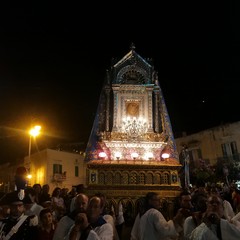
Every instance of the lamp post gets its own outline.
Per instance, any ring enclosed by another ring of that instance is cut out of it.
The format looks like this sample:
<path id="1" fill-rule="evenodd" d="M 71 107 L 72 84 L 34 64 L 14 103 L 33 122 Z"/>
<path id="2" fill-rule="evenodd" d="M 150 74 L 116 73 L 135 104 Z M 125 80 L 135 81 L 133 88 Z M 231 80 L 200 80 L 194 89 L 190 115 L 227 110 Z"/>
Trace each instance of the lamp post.
<path id="1" fill-rule="evenodd" d="M 30 165 L 31 161 L 31 152 L 32 138 L 34 138 L 40 134 L 41 126 L 37 125 L 35 126 L 29 130 L 29 137 L 30 135 L 29 142 L 29 153 L 28 151 L 29 159 L 29 163 L 28 174 L 29 174 L 28 177 L 30 180 L 31 176 L 29 173 Z"/>

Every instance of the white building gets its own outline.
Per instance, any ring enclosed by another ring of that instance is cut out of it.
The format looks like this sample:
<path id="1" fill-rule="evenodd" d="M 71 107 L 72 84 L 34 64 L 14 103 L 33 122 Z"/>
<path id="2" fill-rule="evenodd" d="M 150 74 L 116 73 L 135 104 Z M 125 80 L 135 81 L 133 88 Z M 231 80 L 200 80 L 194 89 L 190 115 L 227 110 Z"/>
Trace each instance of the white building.
<path id="1" fill-rule="evenodd" d="M 69 188 L 71 191 L 72 186 L 81 184 L 85 185 L 86 181 L 86 166 L 84 162 L 84 158 L 83 154 L 67 152 L 49 149 L 46 149 L 39 152 L 33 154 L 24 158 L 24 165 L 28 170 L 32 177 L 29 180 L 29 185 L 34 185 L 32 184 L 38 183 L 42 185 L 49 184 L 50 188 L 50 193 L 56 187 L 65 188 Z"/>

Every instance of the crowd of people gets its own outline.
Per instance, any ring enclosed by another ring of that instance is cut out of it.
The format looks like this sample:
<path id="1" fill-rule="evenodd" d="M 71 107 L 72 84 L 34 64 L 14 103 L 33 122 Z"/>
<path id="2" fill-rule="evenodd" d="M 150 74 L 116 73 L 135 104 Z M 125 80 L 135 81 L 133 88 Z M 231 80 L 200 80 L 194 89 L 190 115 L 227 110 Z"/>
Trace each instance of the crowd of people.
<path id="1" fill-rule="evenodd" d="M 135 220 L 131 233 L 131 240 L 145 240 L 149 239 L 153 240 L 157 239 L 166 240 L 170 239 L 177 240 L 235 240 L 240 239 L 240 213 L 239 209 L 240 203 L 239 199 L 240 195 L 240 191 L 236 188 L 232 188 L 228 187 L 222 188 L 214 186 L 205 187 L 204 185 L 199 185 L 198 187 L 191 189 L 184 189 L 181 193 L 175 205 L 175 216 L 168 221 L 160 210 L 160 199 L 158 194 L 154 192 L 149 192 L 144 199 L 138 214 Z"/>
<path id="2" fill-rule="evenodd" d="M 174 213 L 171 219 L 167 218 L 165 212 L 166 209 L 162 208 L 160 196 L 155 192 L 148 192 L 145 197 L 139 198 L 138 213 L 131 229 L 129 239 L 122 235 L 124 223 L 124 211 L 123 204 L 119 203 L 118 209 L 111 208 L 107 208 L 106 196 L 100 193 L 88 197 L 85 193 L 79 191 L 74 187 L 69 191 L 69 189 L 56 187 L 50 195 L 49 190 L 49 185 L 34 184 L 33 187 L 26 187 L 22 196 L 22 191 L 18 190 L 5 194 L 0 200 L 0 240 L 62 240 L 66 239 L 73 240 L 82 240 L 86 239 L 91 240 L 97 239 L 108 240 L 163 240 L 167 239 L 180 240 L 201 240 L 205 239 L 212 240 L 218 239 L 223 240 L 240 240 L 240 191 L 236 188 L 232 188 L 225 186 L 221 188 L 214 186 L 209 187 L 201 186 L 190 189 L 183 189 L 174 205 Z"/>
<path id="3" fill-rule="evenodd" d="M 120 202 L 116 213 L 116 209 L 107 210 L 106 199 L 106 195 L 99 193 L 91 197 L 79 191 L 76 187 L 72 187 L 71 191 L 65 188 L 56 187 L 50 195 L 49 190 L 49 185 L 34 184 L 33 187 L 27 187 L 24 191 L 24 196 L 22 196 L 22 188 L 6 194 L 0 199 L 0 240 L 48 240 L 65 240 L 63 239 L 76 240 L 93 239 L 117 240 L 121 240 L 122 227 L 124 223 L 122 204 Z"/>

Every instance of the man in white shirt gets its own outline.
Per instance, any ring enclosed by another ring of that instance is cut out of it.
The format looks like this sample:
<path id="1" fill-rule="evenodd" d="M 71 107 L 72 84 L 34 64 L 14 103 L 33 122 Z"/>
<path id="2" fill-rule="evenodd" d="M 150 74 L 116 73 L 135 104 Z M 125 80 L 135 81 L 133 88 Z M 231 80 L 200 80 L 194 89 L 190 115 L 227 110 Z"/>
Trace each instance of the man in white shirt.
<path id="1" fill-rule="evenodd" d="M 188 239 L 193 240 L 217 240 L 222 239 L 235 240 L 239 240 L 240 238 L 240 231 L 235 225 L 231 223 L 227 220 L 222 218 L 223 216 L 223 203 L 221 198 L 217 195 L 210 195 L 207 202 L 207 209 L 203 216 L 203 219 L 201 224 L 193 230 Z"/>
<path id="2" fill-rule="evenodd" d="M 135 220 L 131 233 L 131 240 L 157 240 L 162 239 L 160 240 L 165 240 L 178 237 L 178 231 L 181 227 L 183 223 L 184 217 L 180 210 L 178 212 L 175 217 L 171 220 L 167 221 L 159 210 L 160 208 L 160 198 L 158 194 L 154 192 L 149 192 L 146 196 L 146 203 L 145 210 L 142 214 L 138 214 Z"/>
<path id="3" fill-rule="evenodd" d="M 103 202 L 102 202 L 101 198 L 95 196 L 90 199 L 89 204 L 87 211 L 87 214 L 83 213 L 79 213 L 76 218 L 74 226 L 71 229 L 67 238 L 64 239 L 75 240 L 81 239 L 88 240 L 98 240 L 102 239 L 107 240 L 112 240 L 114 235 L 112 225 L 104 220 L 102 213 Z"/>
<path id="4" fill-rule="evenodd" d="M 53 238 L 53 240 L 63 240 L 67 235 L 69 231 L 74 224 L 75 220 L 76 217 L 79 212 L 86 212 L 88 205 L 88 196 L 87 196 L 84 194 L 81 193 L 77 195 L 75 200 L 74 203 L 74 208 L 72 212 L 69 212 L 71 213 L 67 215 L 62 217 L 58 223 Z"/>

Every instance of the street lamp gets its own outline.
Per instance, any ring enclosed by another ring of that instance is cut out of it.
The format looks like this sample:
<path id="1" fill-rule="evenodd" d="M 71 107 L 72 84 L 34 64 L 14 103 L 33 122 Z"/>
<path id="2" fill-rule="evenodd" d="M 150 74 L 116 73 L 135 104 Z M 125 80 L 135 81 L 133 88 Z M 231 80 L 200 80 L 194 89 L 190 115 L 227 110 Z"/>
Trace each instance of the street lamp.
<path id="1" fill-rule="evenodd" d="M 29 136 L 30 134 L 29 143 L 29 167 L 28 171 L 30 169 L 31 157 L 31 150 L 32 140 L 32 136 L 35 140 L 35 137 L 39 135 L 40 134 L 41 126 L 37 125 L 35 126 L 29 130 Z M 31 177 L 32 176 L 28 175 L 29 180 Z M 29 174 L 29 172 L 27 173 Z"/>

